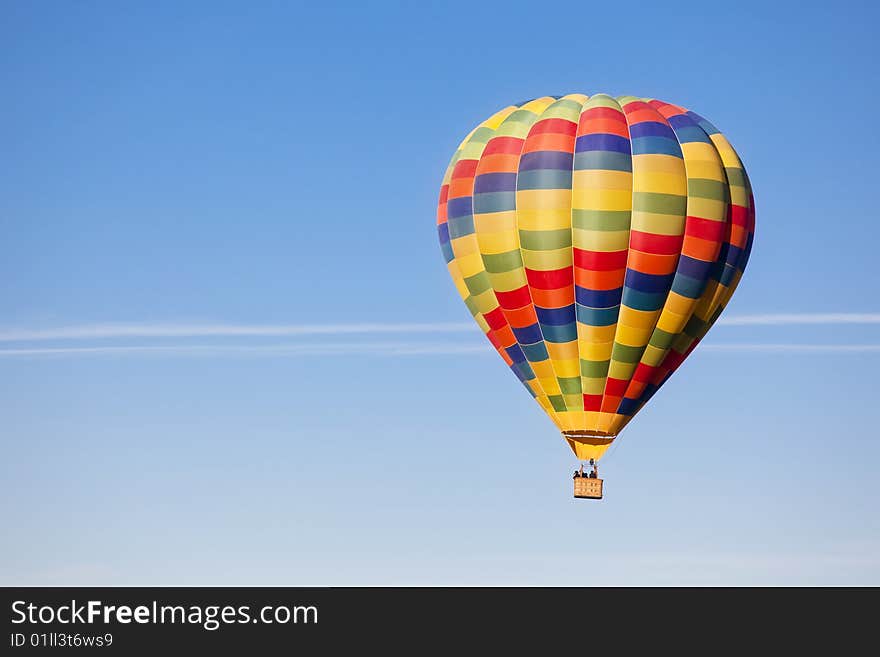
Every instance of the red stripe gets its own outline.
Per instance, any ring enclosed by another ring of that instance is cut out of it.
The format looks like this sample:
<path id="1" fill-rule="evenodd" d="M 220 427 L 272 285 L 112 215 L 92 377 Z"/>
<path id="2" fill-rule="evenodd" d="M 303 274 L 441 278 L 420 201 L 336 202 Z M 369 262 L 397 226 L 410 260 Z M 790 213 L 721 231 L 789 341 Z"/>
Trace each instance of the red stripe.
<path id="1" fill-rule="evenodd" d="M 605 396 L 620 397 L 624 395 L 629 383 L 629 381 L 612 378 L 609 377 L 606 382 Z"/>
<path id="2" fill-rule="evenodd" d="M 573 269 L 569 267 L 556 270 L 544 271 L 533 270 L 526 268 L 526 273 L 529 285 L 538 289 L 551 290 L 573 286 Z"/>
<path id="3" fill-rule="evenodd" d="M 466 159 L 464 160 L 459 160 L 453 169 L 452 178 L 456 178 L 473 177 L 475 174 L 478 162 L 478 160 Z"/>
<path id="4" fill-rule="evenodd" d="M 441 187 L 439 202 L 438 204 L 442 204 L 447 202 L 448 198 L 449 190 L 449 186 L 450 185 L 446 184 Z"/>
<path id="5" fill-rule="evenodd" d="M 584 394 L 583 397 L 584 411 L 599 411 L 601 407 L 601 404 L 603 396 L 601 395 L 590 395 Z"/>
<path id="6" fill-rule="evenodd" d="M 506 137 L 496 137 L 490 140 L 483 152 L 483 156 L 495 154 L 518 154 L 522 151 L 523 138 Z"/>
<path id="7" fill-rule="evenodd" d="M 531 135 L 546 133 L 551 133 L 562 134 L 572 136 L 576 136 L 577 124 L 569 120 L 557 118 L 550 118 L 539 121 L 533 125 L 529 133 Z"/>
<path id="8" fill-rule="evenodd" d="M 497 330 L 505 326 L 507 322 L 500 307 L 499 307 L 488 313 L 484 314 L 484 318 L 492 330 Z"/>
<path id="9" fill-rule="evenodd" d="M 625 123 L 625 117 L 621 111 L 610 107 L 596 107 L 585 111 L 581 114 L 580 121 L 582 122 L 586 119 L 601 119 L 601 118 L 618 120 L 622 123 Z"/>
<path id="10" fill-rule="evenodd" d="M 498 338 L 496 333 L 492 330 L 485 334 L 489 340 L 494 347 L 499 350 L 502 349 L 499 338 Z"/>
<path id="11" fill-rule="evenodd" d="M 514 290 L 506 292 L 500 292 L 496 291 L 496 296 L 501 307 L 510 310 L 521 308 L 530 304 L 531 299 L 528 287 L 527 285 Z"/>
<path id="12" fill-rule="evenodd" d="M 577 268 L 598 271 L 609 271 L 621 269 L 626 267 L 627 257 L 628 250 L 624 250 L 611 252 L 604 252 L 590 251 L 574 248 L 573 253 L 574 264 Z"/>
<path id="13" fill-rule="evenodd" d="M 741 226 L 745 228 L 748 224 L 748 209 L 741 206 L 731 204 L 730 209 L 731 222 L 735 225 Z"/>
<path id="14" fill-rule="evenodd" d="M 643 382 L 646 383 L 650 381 L 654 373 L 657 368 L 653 366 L 650 366 L 644 363 L 639 363 L 633 375 L 633 381 Z"/>
<path id="15" fill-rule="evenodd" d="M 654 234 L 637 231 L 631 231 L 630 236 L 630 248 L 647 253 L 668 255 L 680 253 L 683 240 L 683 236 L 671 236 Z"/>
<path id="16" fill-rule="evenodd" d="M 722 241 L 725 231 L 725 222 L 709 220 L 691 216 L 687 216 L 686 220 L 685 233 L 687 236 L 691 236 L 711 241 L 718 242 Z"/>

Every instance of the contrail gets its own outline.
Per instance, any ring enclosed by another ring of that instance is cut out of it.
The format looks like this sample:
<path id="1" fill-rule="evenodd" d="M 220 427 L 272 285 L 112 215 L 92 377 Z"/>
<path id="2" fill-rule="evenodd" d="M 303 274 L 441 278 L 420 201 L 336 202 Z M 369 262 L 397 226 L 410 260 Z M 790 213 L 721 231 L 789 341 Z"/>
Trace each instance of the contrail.
<path id="1" fill-rule="evenodd" d="M 156 355 L 204 356 L 238 355 L 269 356 L 372 355 L 378 356 L 441 355 L 480 353 L 493 353 L 489 345 L 448 345 L 405 343 L 330 343 L 326 344 L 260 345 L 255 346 L 237 345 L 151 345 L 39 348 L 0 349 L 0 357 L 31 356 Z"/>
<path id="2" fill-rule="evenodd" d="M 833 324 L 880 324 L 880 313 L 785 313 L 781 314 L 768 314 L 746 315 L 726 317 L 721 316 L 716 324 L 727 326 L 745 326 L 798 325 Z"/>
<path id="3" fill-rule="evenodd" d="M 29 342 L 59 340 L 96 340 L 126 338 L 238 337 L 279 337 L 341 335 L 457 333 L 476 330 L 474 323 L 363 323 L 341 324 L 261 324 L 189 323 L 109 323 L 76 325 L 48 328 L 14 328 L 0 329 L 0 342 Z M 779 314 L 759 314 L 721 317 L 717 323 L 722 326 L 756 326 L 842 324 L 880 324 L 880 313 L 783 313 Z"/>
<path id="4" fill-rule="evenodd" d="M 365 323 L 313 325 L 268 325 L 222 324 L 119 324 L 113 323 L 40 329 L 14 329 L 0 330 L 0 342 L 15 342 L 62 340 L 78 340 L 124 338 L 209 337 L 266 337 L 357 334 L 428 333 L 443 333 L 473 331 L 477 326 L 472 323 Z"/>
<path id="5" fill-rule="evenodd" d="M 880 352 L 880 344 L 837 344 L 755 343 L 713 344 L 709 343 L 697 346 L 696 351 L 736 352 L 802 353 L 863 353 Z"/>
<path id="6" fill-rule="evenodd" d="M 387 357 L 429 355 L 489 355 L 494 352 L 488 345 L 482 344 L 469 345 L 401 343 L 333 343 L 327 344 L 262 345 L 256 346 L 232 345 L 159 345 L 35 348 L 0 349 L 0 357 L 55 356 L 118 356 L 137 355 L 178 356 L 272 356 L 276 357 L 321 356 L 370 356 Z M 775 354 L 798 353 L 880 353 L 880 344 L 813 344 L 736 343 L 732 344 L 702 344 L 696 351 L 709 352 L 758 352 Z"/>

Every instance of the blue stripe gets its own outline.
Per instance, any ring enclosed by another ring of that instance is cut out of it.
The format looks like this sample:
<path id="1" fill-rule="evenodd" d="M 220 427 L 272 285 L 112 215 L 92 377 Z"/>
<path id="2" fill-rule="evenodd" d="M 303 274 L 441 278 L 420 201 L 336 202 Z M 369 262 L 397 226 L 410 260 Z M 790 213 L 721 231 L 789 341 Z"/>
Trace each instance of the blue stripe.
<path id="1" fill-rule="evenodd" d="M 447 206 L 447 213 L 448 219 L 468 215 L 472 213 L 472 198 L 468 196 L 466 197 L 459 197 L 448 201 Z"/>
<path id="2" fill-rule="evenodd" d="M 697 126 L 692 127 L 685 127 L 676 129 L 675 133 L 679 143 L 691 143 L 698 142 L 711 144 L 711 141 L 702 129 Z"/>
<path id="3" fill-rule="evenodd" d="M 639 405 L 639 401 L 635 399 L 630 399 L 625 397 L 621 399 L 617 411 L 617 413 L 622 415 L 631 416 L 638 410 Z"/>
<path id="4" fill-rule="evenodd" d="M 712 263 L 696 259 L 685 255 L 681 255 L 678 262 L 677 268 L 677 272 L 698 280 L 708 278 Z"/>
<path id="5" fill-rule="evenodd" d="M 543 338 L 538 323 L 535 323 L 529 326 L 521 328 L 512 328 L 515 337 L 520 345 L 527 345 L 533 343 L 540 342 Z"/>
<path id="6" fill-rule="evenodd" d="M 453 239 L 472 234 L 475 232 L 473 216 L 471 214 L 466 216 L 453 218 L 448 220 L 450 238 Z"/>
<path id="7" fill-rule="evenodd" d="M 441 243 L 441 251 L 445 260 L 447 264 L 454 260 L 454 253 L 452 249 L 451 245 L 448 241 Z"/>
<path id="8" fill-rule="evenodd" d="M 571 170 L 573 155 L 570 153 L 555 151 L 537 151 L 524 154 L 520 160 L 519 169 L 521 171 L 540 169 Z"/>
<path id="9" fill-rule="evenodd" d="M 720 283 L 726 286 L 730 286 L 737 271 L 736 267 L 726 264 L 723 272 L 720 278 Z"/>
<path id="10" fill-rule="evenodd" d="M 516 181 L 517 190 L 560 189 L 566 190 L 571 188 L 572 184 L 572 170 L 541 169 L 536 170 L 521 171 Z"/>
<path id="11" fill-rule="evenodd" d="M 617 323 L 619 316 L 619 305 L 612 308 L 590 308 L 577 304 L 576 311 L 578 321 L 589 326 L 609 326 Z"/>
<path id="12" fill-rule="evenodd" d="M 742 249 L 731 244 L 730 244 L 725 258 L 725 262 L 729 264 L 736 264 L 739 260 L 742 254 Z"/>
<path id="13" fill-rule="evenodd" d="M 576 324 L 573 320 L 571 323 L 560 326 L 542 325 L 542 330 L 545 341 L 553 343 L 566 343 L 577 339 L 577 331 Z"/>
<path id="14" fill-rule="evenodd" d="M 628 268 L 624 283 L 625 287 L 646 293 L 666 293 L 670 288 L 674 275 L 670 274 L 659 275 L 642 273 Z"/>
<path id="15" fill-rule="evenodd" d="M 516 344 L 509 347 L 505 348 L 505 350 L 508 355 L 514 363 L 522 363 L 526 361 L 525 355 L 519 345 Z"/>
<path id="16" fill-rule="evenodd" d="M 577 303 L 583 306 L 594 308 L 609 308 L 619 305 L 621 301 L 622 288 L 618 288 L 610 290 L 592 290 L 576 286 L 575 290 Z"/>
<path id="17" fill-rule="evenodd" d="M 523 344 L 522 348 L 529 362 L 541 362 L 550 358 L 543 340 L 539 341 L 533 344 Z"/>
<path id="18" fill-rule="evenodd" d="M 662 154 L 671 155 L 682 159 L 682 153 L 677 140 L 663 137 L 650 136 L 637 138 L 632 139 L 632 155 L 647 154 Z"/>
<path id="19" fill-rule="evenodd" d="M 691 117 L 686 114 L 681 114 L 666 118 L 671 127 L 676 131 L 681 128 L 698 126 L 692 117 Z"/>
<path id="20" fill-rule="evenodd" d="M 575 146 L 575 152 L 604 151 L 616 152 L 630 155 L 630 143 L 628 139 L 617 135 L 602 133 L 595 134 L 583 135 L 577 138 Z"/>
<path id="21" fill-rule="evenodd" d="M 705 290 L 707 282 L 706 278 L 697 279 L 684 275 L 679 272 L 675 276 L 671 289 L 671 291 L 690 299 L 698 299 Z"/>
<path id="22" fill-rule="evenodd" d="M 575 321 L 575 311 L 574 304 L 560 308 L 543 308 L 535 305 L 535 308 L 538 320 L 542 327 L 549 325 L 559 326 L 567 324 Z"/>
<path id="23" fill-rule="evenodd" d="M 512 210 L 516 208 L 515 198 L 516 191 L 508 192 L 487 192 L 475 194 L 473 198 L 473 208 L 475 214 L 486 214 L 496 212 Z"/>
<path id="24" fill-rule="evenodd" d="M 588 151 L 577 153 L 574 158 L 574 170 L 610 170 L 632 172 L 632 165 L 630 153 L 620 153 L 608 151 Z"/>
<path id="25" fill-rule="evenodd" d="M 715 134 L 719 134 L 720 132 L 715 126 L 705 119 L 699 115 L 692 111 L 688 111 L 687 114 L 689 116 L 709 135 Z"/>
<path id="26" fill-rule="evenodd" d="M 660 293 L 647 293 L 638 291 L 631 288 L 625 288 L 623 295 L 622 304 L 636 310 L 651 311 L 660 309 L 664 304 L 667 294 L 666 292 Z"/>
<path id="27" fill-rule="evenodd" d="M 447 223 L 438 224 L 438 235 L 440 243 L 443 244 L 447 243 L 450 241 L 448 225 Z"/>
<path id="28" fill-rule="evenodd" d="M 649 121 L 644 121 L 629 126 L 630 137 L 633 139 L 645 137 L 663 137 L 669 139 L 674 139 L 675 135 L 670 126 L 664 123 Z"/>
<path id="29" fill-rule="evenodd" d="M 474 189 L 474 194 L 489 192 L 516 191 L 516 181 L 517 177 L 516 173 L 488 173 L 480 175 L 475 178 Z"/>

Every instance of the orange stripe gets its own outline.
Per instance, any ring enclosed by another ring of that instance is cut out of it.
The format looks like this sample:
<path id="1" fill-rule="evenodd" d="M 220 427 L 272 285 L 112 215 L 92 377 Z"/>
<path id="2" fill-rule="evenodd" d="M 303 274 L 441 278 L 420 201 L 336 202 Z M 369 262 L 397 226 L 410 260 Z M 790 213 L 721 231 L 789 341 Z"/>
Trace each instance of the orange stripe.
<path id="1" fill-rule="evenodd" d="M 644 108 L 638 107 L 639 103 L 638 101 L 634 101 L 626 105 L 625 107 L 632 105 L 637 106 L 632 111 L 628 111 L 626 115 L 629 125 L 645 121 L 657 122 L 658 117 L 656 111 L 652 108 Z"/>
<path id="2" fill-rule="evenodd" d="M 608 118 L 603 119 L 590 120 L 585 127 L 589 128 L 578 134 L 580 136 L 590 134 L 612 134 L 624 137 L 629 139 L 629 134 L 626 122 L 622 119 L 619 121 Z"/>
<path id="3" fill-rule="evenodd" d="M 573 152 L 575 139 L 574 135 L 565 135 L 553 133 L 542 133 L 530 136 L 526 142 L 523 153 L 542 151 L 557 151 L 570 153 Z"/>
<path id="4" fill-rule="evenodd" d="M 484 156 L 480 161 L 478 173 L 516 172 L 520 158 L 518 154 L 514 155 L 500 153 L 498 154 Z"/>
<path id="5" fill-rule="evenodd" d="M 625 278 L 625 268 L 617 270 L 603 271 L 598 271 L 575 268 L 574 275 L 576 285 L 582 288 L 593 290 L 608 290 L 615 289 L 622 286 Z"/>
<path id="6" fill-rule="evenodd" d="M 686 234 L 682 246 L 682 254 L 694 258 L 705 261 L 714 261 L 717 257 L 720 247 L 721 242 L 703 239 L 698 237 L 690 236 Z"/>
<path id="7" fill-rule="evenodd" d="M 537 317 L 533 305 L 529 305 L 515 310 L 503 310 L 505 317 L 510 325 L 517 328 L 523 328 L 531 325 L 537 323 Z"/>
<path id="8" fill-rule="evenodd" d="M 453 179 L 450 183 L 449 192 L 449 199 L 471 196 L 473 192 L 474 178 L 471 177 Z"/>
<path id="9" fill-rule="evenodd" d="M 678 254 L 650 254 L 634 250 L 630 250 L 627 265 L 630 268 L 642 273 L 659 275 L 668 274 L 674 271 L 678 260 Z"/>
<path id="10" fill-rule="evenodd" d="M 534 304 L 543 308 L 558 308 L 567 306 L 574 303 L 574 292 L 573 287 L 568 287 L 549 290 L 544 290 L 532 287 L 530 291 Z"/>

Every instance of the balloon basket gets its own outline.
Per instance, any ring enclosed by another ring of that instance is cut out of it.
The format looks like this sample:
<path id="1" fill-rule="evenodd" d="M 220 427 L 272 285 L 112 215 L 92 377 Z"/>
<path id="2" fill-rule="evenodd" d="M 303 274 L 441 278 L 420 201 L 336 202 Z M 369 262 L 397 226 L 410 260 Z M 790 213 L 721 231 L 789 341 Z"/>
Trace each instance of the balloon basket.
<path id="1" fill-rule="evenodd" d="M 574 497 L 582 499 L 603 499 L 603 480 L 598 478 L 580 477 L 574 478 Z"/>

